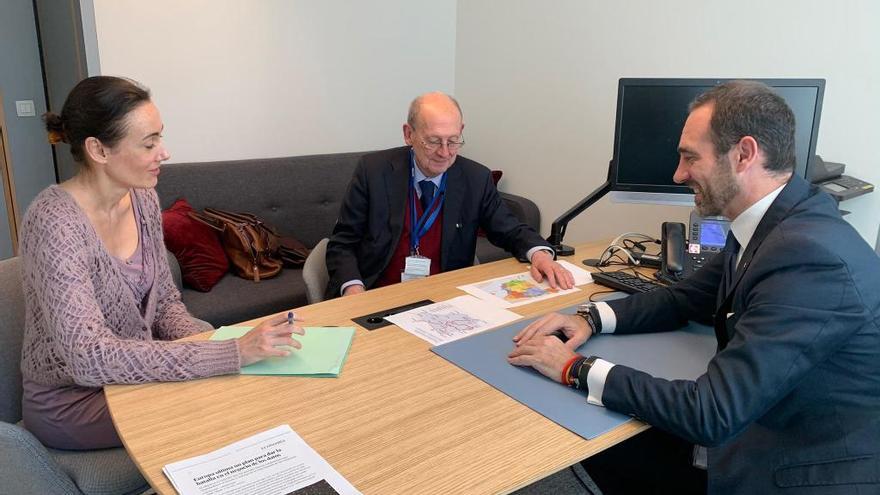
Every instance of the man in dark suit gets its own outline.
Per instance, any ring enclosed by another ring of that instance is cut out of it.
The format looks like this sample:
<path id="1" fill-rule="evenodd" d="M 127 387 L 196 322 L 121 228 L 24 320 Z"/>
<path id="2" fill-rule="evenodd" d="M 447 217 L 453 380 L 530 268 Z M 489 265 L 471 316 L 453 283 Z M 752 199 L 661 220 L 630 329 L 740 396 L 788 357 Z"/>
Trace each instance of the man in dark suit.
<path id="1" fill-rule="evenodd" d="M 509 359 L 512 364 L 531 366 L 547 376 L 585 391 L 589 402 L 633 416 L 695 444 L 708 447 L 708 492 L 713 493 L 810 493 L 833 494 L 880 493 L 880 259 L 850 225 L 841 219 L 835 201 L 792 173 L 794 165 L 794 117 L 784 100 L 763 84 L 741 81 L 720 85 L 694 100 L 679 143 L 680 161 L 673 179 L 694 188 L 697 210 L 704 215 L 723 215 L 733 220 L 725 251 L 689 278 L 671 287 L 583 309 L 578 316 L 550 314 L 521 331 Z M 594 334 L 666 331 L 682 326 L 689 320 L 714 322 L 719 347 L 705 374 L 694 381 L 660 379 L 628 367 L 572 352 Z M 570 338 L 565 344 L 551 334 L 560 329 Z"/>
<path id="2" fill-rule="evenodd" d="M 506 207 L 491 179 L 490 171 L 482 165 L 457 154 L 464 142 L 462 114 L 457 102 L 443 93 L 429 93 L 414 99 L 403 129 L 406 146 L 365 155 L 357 166 L 327 248 L 326 260 L 329 276 L 327 296 L 351 295 L 372 288 L 473 265 L 478 228 L 482 227 L 492 243 L 531 263 L 532 276 L 539 281 L 545 278 L 552 287 L 572 288 L 573 276 L 555 261 L 552 249 L 533 229 L 518 220 Z"/>

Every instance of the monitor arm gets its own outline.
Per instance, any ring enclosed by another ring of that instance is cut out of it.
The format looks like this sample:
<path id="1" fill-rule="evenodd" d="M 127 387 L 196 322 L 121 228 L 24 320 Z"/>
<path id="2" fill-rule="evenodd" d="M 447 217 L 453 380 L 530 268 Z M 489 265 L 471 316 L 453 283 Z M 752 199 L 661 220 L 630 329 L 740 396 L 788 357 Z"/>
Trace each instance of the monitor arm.
<path id="1" fill-rule="evenodd" d="M 610 180 L 606 180 L 604 183 L 579 202 L 557 218 L 551 225 L 551 234 L 547 239 L 558 256 L 569 256 L 574 254 L 575 250 L 573 247 L 562 244 L 567 225 L 570 221 L 613 189 Z"/>

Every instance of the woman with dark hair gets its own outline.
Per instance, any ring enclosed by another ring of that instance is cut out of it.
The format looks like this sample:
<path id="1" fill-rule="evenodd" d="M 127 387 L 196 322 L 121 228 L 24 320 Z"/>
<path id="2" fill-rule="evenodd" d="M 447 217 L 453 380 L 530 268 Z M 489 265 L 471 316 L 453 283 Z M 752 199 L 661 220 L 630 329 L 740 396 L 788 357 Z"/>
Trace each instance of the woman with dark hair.
<path id="1" fill-rule="evenodd" d="M 291 334 L 304 332 L 281 317 L 265 320 L 243 337 L 227 341 L 170 342 L 209 329 L 189 315 L 171 278 L 162 237 L 160 208 L 155 190 L 161 163 L 171 157 L 162 142 L 163 122 L 146 89 L 127 79 L 101 76 L 84 79 L 70 92 L 60 115 L 48 113 L 44 117 L 51 142 L 66 142 L 81 168 L 72 179 L 43 190 L 30 206 L 23 220 L 20 249 L 23 265 L 23 288 L 26 301 L 26 319 L 22 355 L 23 389 L 22 413 L 25 426 L 48 446 L 65 449 L 107 448 L 121 445 L 110 419 L 102 386 L 108 384 L 185 380 L 239 372 L 240 367 L 268 357 L 288 354 L 281 346 L 301 347 Z"/>

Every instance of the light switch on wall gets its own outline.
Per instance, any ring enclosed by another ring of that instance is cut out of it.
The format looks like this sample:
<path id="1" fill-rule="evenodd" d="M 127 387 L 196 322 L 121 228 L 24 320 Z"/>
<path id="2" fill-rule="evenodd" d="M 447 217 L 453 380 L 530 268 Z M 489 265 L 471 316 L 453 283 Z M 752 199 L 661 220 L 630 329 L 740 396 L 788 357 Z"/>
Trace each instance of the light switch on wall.
<path id="1" fill-rule="evenodd" d="M 15 102 L 18 117 L 35 117 L 35 108 L 33 100 L 19 100 Z"/>

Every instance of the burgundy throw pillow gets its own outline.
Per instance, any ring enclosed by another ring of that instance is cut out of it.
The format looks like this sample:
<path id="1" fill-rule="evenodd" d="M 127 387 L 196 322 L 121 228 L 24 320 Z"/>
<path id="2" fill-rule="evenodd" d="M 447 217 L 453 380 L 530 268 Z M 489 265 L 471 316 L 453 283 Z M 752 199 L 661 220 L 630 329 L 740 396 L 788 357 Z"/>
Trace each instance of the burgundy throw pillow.
<path id="1" fill-rule="evenodd" d="M 503 174 L 503 171 L 499 170 L 492 170 L 491 173 L 493 182 L 496 187 L 499 181 Z M 482 228 L 478 228 L 477 235 L 481 237 L 487 237 L 485 232 Z"/>
<path id="2" fill-rule="evenodd" d="M 200 222 L 191 218 L 188 214 L 193 209 L 186 200 L 181 198 L 176 201 L 169 209 L 162 212 L 162 219 L 164 238 L 167 249 L 173 253 L 180 264 L 183 281 L 191 288 L 204 292 L 210 291 L 228 271 L 229 263 L 215 230 Z"/>
<path id="3" fill-rule="evenodd" d="M 503 174 L 503 171 L 499 170 L 493 170 L 491 172 L 492 176 L 493 184 L 494 182 L 496 188 L 499 181 Z"/>

